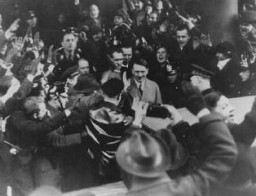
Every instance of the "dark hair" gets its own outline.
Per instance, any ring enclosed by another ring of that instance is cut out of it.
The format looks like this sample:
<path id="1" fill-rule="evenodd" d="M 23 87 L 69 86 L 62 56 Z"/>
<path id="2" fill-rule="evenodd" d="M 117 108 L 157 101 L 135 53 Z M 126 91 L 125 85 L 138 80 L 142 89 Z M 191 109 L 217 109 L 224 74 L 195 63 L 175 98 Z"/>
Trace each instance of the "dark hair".
<path id="1" fill-rule="evenodd" d="M 176 34 L 178 30 L 179 31 L 187 30 L 189 36 L 191 33 L 189 27 L 185 24 L 181 24 L 179 25 L 178 25 L 176 29 Z"/>
<path id="2" fill-rule="evenodd" d="M 144 68 L 148 68 L 148 64 L 147 60 L 138 56 L 135 56 L 133 62 L 132 68 L 133 68 L 135 63 L 136 64 L 146 67 Z"/>
<path id="3" fill-rule="evenodd" d="M 109 49 L 109 53 L 110 57 L 113 57 L 113 53 L 115 52 L 119 53 L 123 53 L 120 47 L 113 47 Z"/>
<path id="4" fill-rule="evenodd" d="M 108 97 L 112 98 L 118 95 L 120 95 L 120 94 L 122 91 L 124 87 L 124 86 L 123 82 L 119 79 L 115 78 L 111 78 L 113 79 L 110 79 L 102 85 L 102 90 Z"/>
<path id="5" fill-rule="evenodd" d="M 222 95 L 221 93 L 217 91 L 212 91 L 214 92 L 211 92 L 205 95 L 204 98 L 208 107 L 211 109 L 215 107 L 216 107 L 217 103 Z"/>

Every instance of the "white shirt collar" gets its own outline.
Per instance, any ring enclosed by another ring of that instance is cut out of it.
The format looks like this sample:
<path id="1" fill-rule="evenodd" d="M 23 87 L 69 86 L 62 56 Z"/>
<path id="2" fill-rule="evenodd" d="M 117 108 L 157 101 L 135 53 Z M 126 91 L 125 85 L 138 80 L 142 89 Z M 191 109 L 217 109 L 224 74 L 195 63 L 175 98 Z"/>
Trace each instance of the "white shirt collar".
<path id="1" fill-rule="evenodd" d="M 222 60 L 218 62 L 217 67 L 220 69 L 218 70 L 222 70 L 230 60 L 230 58 L 227 59 L 223 60 Z"/>
<path id="2" fill-rule="evenodd" d="M 138 88 L 139 88 L 141 84 L 141 89 L 143 90 L 145 86 L 145 80 L 141 83 L 137 82 L 134 78 L 134 80 Z"/>

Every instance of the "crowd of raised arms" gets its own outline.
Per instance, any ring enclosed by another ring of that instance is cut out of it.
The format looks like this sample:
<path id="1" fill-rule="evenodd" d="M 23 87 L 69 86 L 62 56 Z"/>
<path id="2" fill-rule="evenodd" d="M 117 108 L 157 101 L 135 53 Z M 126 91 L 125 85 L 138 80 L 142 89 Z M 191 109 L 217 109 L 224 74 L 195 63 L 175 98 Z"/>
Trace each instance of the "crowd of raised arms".
<path id="1" fill-rule="evenodd" d="M 229 103 L 229 98 L 256 95 L 256 0 L 239 1 L 236 38 L 232 40 L 223 40 L 216 44 L 212 43 L 210 34 L 204 29 L 205 15 L 200 6 L 200 1 L 188 1 L 182 9 L 171 0 L 126 0 L 124 6 L 113 13 L 113 18 L 105 18 L 101 16 L 101 9 L 96 3 L 80 8 L 80 0 L 74 1 L 80 14 L 72 23 L 68 23 L 64 12 L 58 13 L 56 31 L 46 34 L 39 26 L 40 18 L 34 10 L 26 11 L 7 28 L 1 25 L 7 19 L 0 17 L 0 168 L 0 195 L 17 196 L 58 195 L 62 193 L 123 180 L 127 188 L 127 195 L 196 196 L 214 195 L 219 196 L 256 196 L 256 152 L 251 146 L 256 136 L 256 100 L 253 104 L 251 110 L 240 124 L 235 123 L 234 107 Z M 179 113 L 177 109 L 185 107 L 199 119 L 197 123 L 190 125 Z M 33 192 L 37 187 L 48 186 L 38 191 Z M 163 128 L 167 118 L 169 124 Z"/>

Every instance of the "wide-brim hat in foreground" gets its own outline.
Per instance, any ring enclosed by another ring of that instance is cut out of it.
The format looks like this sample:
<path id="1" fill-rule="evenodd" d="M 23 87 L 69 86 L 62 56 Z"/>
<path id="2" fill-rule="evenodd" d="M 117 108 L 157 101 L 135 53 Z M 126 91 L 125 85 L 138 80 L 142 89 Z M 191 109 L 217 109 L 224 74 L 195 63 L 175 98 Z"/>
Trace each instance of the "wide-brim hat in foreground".
<path id="1" fill-rule="evenodd" d="M 135 130 L 127 140 L 121 143 L 116 153 L 116 158 L 117 162 L 122 169 L 126 172 L 134 175 L 146 178 L 155 178 L 160 176 L 166 172 L 169 168 L 169 151 L 167 147 L 159 141 L 148 134 L 142 130 Z"/>

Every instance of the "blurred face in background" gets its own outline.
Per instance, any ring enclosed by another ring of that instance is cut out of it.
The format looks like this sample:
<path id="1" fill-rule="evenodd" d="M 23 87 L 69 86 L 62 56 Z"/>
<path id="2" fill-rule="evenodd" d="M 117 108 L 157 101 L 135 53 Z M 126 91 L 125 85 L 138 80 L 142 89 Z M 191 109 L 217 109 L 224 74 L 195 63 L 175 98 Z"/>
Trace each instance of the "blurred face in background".
<path id="1" fill-rule="evenodd" d="M 147 15 L 151 14 L 153 11 L 153 9 L 151 5 L 149 5 L 145 7 L 145 11 Z"/>
<path id="2" fill-rule="evenodd" d="M 154 12 L 150 13 L 150 14 L 146 16 L 146 24 L 150 26 L 151 25 L 155 24 L 158 20 L 158 16 L 156 12 Z"/>
<path id="3" fill-rule="evenodd" d="M 134 0 L 134 5 L 136 10 L 138 11 L 142 10 L 144 5 L 142 1 L 140 0 Z"/>
<path id="4" fill-rule="evenodd" d="M 115 16 L 114 19 L 114 24 L 117 26 L 122 24 L 123 22 L 123 18 L 120 16 Z"/>
<path id="5" fill-rule="evenodd" d="M 246 70 L 241 72 L 240 71 L 239 75 L 241 79 L 242 82 L 245 82 L 249 80 L 251 72 L 250 74 L 250 70 Z"/>
<path id="6" fill-rule="evenodd" d="M 239 26 L 240 36 L 241 34 L 242 38 L 247 38 L 252 30 L 253 28 L 253 26 L 251 24 L 247 23 L 241 23 Z"/>
<path id="7" fill-rule="evenodd" d="M 126 47 L 128 48 L 123 47 L 122 50 L 125 63 L 129 63 L 131 60 L 133 55 L 132 51 L 132 47 Z"/>
<path id="8" fill-rule="evenodd" d="M 89 13 L 91 18 L 93 19 L 97 19 L 99 16 L 99 9 L 97 5 L 91 5 Z"/>
<path id="9" fill-rule="evenodd" d="M 113 62 L 114 60 L 114 65 L 116 70 L 120 70 L 123 64 L 124 59 L 123 54 L 124 53 L 116 52 L 117 51 L 113 52 L 112 56 Z"/>
<path id="10" fill-rule="evenodd" d="M 156 10 L 162 10 L 163 8 L 163 2 L 160 0 L 156 0 L 155 2 L 155 6 Z"/>

